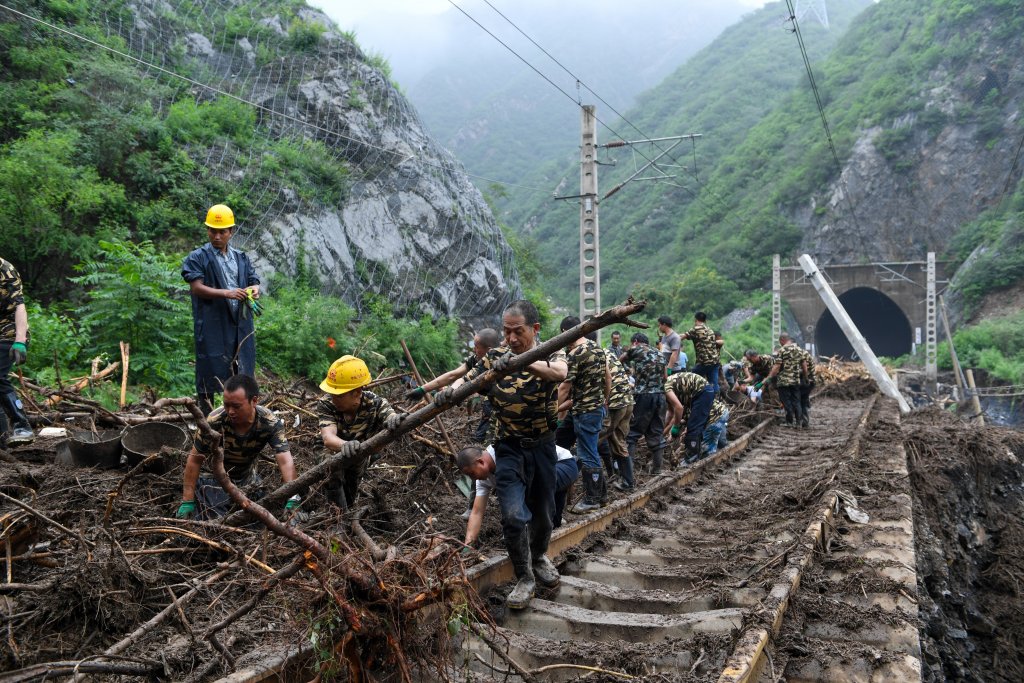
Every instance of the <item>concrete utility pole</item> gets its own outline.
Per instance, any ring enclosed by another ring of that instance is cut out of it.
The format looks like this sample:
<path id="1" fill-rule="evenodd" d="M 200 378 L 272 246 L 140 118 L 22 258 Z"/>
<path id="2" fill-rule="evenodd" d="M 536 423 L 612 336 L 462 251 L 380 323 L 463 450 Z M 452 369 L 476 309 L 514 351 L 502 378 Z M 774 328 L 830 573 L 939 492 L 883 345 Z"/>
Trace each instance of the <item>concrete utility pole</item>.
<path id="1" fill-rule="evenodd" d="M 926 335 L 925 339 L 926 381 L 929 392 L 934 396 L 937 390 L 937 333 L 936 296 L 936 275 L 935 252 L 927 252 L 926 278 Z"/>
<path id="2" fill-rule="evenodd" d="M 596 121 L 594 105 L 585 105 L 581 107 L 582 124 L 582 134 L 580 152 L 581 169 L 580 176 L 580 319 L 584 321 L 597 314 L 600 308 L 600 270 L 598 204 L 598 187 L 596 153 Z"/>
<path id="3" fill-rule="evenodd" d="M 910 413 L 910 407 L 891 378 L 885 370 L 833 291 L 831 287 L 821 274 L 812 258 L 804 253 L 799 259 L 801 266 L 855 350 L 882 391 L 898 402 L 901 412 Z"/>
<path id="4" fill-rule="evenodd" d="M 780 255 L 776 253 L 773 257 L 772 290 L 772 309 L 771 338 L 768 349 L 773 350 L 777 339 L 781 333 L 781 286 Z"/>

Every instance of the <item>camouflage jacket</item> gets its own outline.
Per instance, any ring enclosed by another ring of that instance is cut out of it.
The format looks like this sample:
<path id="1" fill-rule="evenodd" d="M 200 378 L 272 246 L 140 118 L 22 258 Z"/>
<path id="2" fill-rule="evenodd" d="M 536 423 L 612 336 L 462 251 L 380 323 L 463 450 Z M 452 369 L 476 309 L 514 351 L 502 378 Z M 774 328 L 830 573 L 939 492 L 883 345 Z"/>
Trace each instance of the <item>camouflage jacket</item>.
<path id="1" fill-rule="evenodd" d="M 781 363 L 781 369 L 777 376 L 777 382 L 778 386 L 782 387 L 799 385 L 801 381 L 802 369 L 802 364 L 805 358 L 805 352 L 798 346 L 794 342 L 790 342 L 781 348 L 776 357 L 776 364 Z"/>
<path id="2" fill-rule="evenodd" d="M 666 380 L 664 387 L 664 393 L 673 392 L 679 400 L 683 408 L 682 424 L 685 425 L 689 417 L 690 410 L 693 400 L 702 394 L 709 385 L 706 379 L 693 373 L 684 371 L 673 375 Z M 713 401 L 707 424 L 711 424 L 719 420 L 726 412 L 726 405 L 716 397 Z"/>
<path id="3" fill-rule="evenodd" d="M 813 385 L 816 381 L 816 372 L 814 356 L 807 350 L 802 350 L 805 360 L 807 364 L 808 372 L 806 377 L 806 381 Z"/>
<path id="4" fill-rule="evenodd" d="M 629 373 L 620 361 L 616 358 L 612 352 L 606 350 L 611 376 L 611 392 L 608 401 L 609 410 L 624 408 L 634 404 L 633 387 Z"/>
<path id="5" fill-rule="evenodd" d="M 757 362 L 753 362 L 748 359 L 744 358 L 743 365 L 755 379 L 763 380 L 768 376 L 776 362 L 776 358 L 767 354 L 759 354 Z"/>
<path id="6" fill-rule="evenodd" d="M 715 332 L 705 325 L 696 325 L 683 335 L 693 342 L 695 353 L 695 363 L 703 365 L 712 365 L 719 364 L 720 360 L 720 348 L 716 343 Z"/>
<path id="7" fill-rule="evenodd" d="M 487 395 L 492 407 L 492 424 L 487 436 L 499 440 L 505 438 L 536 438 L 554 430 L 557 423 L 557 390 L 559 382 L 543 380 L 525 369 L 505 376 L 489 389 Z M 471 381 L 488 370 L 496 359 L 509 350 L 505 345 L 488 351 L 479 364 L 465 375 L 465 381 Z M 565 352 L 559 351 L 548 357 L 548 362 L 560 361 L 565 362 Z"/>
<path id="8" fill-rule="evenodd" d="M 15 341 L 15 312 L 17 307 L 24 303 L 22 282 L 18 273 L 12 264 L 0 257 L 0 341 Z"/>
<path id="9" fill-rule="evenodd" d="M 664 392 L 666 359 L 662 353 L 648 344 L 639 344 L 630 347 L 626 354 L 626 363 L 631 366 L 635 380 L 634 394 L 658 394 Z"/>
<path id="10" fill-rule="evenodd" d="M 212 411 L 207 419 L 211 428 L 223 434 L 224 466 L 232 481 L 241 482 L 248 478 L 255 466 L 256 460 L 265 447 L 269 445 L 275 454 L 289 451 L 289 445 L 284 435 L 285 429 L 283 421 L 272 411 L 257 404 L 254 426 L 245 434 L 237 434 L 228 420 L 224 408 L 220 407 Z M 203 456 L 211 456 L 214 446 L 198 429 L 193 439 L 195 450 Z"/>
<path id="11" fill-rule="evenodd" d="M 387 400 L 368 390 L 364 390 L 355 415 L 350 421 L 336 409 L 330 398 L 321 399 L 315 406 L 320 428 L 336 425 L 337 436 L 344 441 L 355 440 L 364 441 L 384 429 L 384 420 L 395 412 Z"/>
<path id="12" fill-rule="evenodd" d="M 586 340 L 567 350 L 566 354 L 568 366 L 566 381 L 571 383 L 572 387 L 571 397 L 573 402 L 571 413 L 575 415 L 584 414 L 598 409 L 605 404 L 605 375 L 608 355 L 594 343 Z"/>

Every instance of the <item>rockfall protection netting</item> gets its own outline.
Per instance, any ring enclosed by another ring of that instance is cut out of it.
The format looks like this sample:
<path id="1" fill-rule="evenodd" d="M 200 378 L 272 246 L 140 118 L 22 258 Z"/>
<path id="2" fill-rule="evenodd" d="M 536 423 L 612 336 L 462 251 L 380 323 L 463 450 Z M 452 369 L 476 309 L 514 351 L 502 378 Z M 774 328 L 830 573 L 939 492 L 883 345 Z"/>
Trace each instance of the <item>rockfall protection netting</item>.
<path id="1" fill-rule="evenodd" d="M 478 191 L 472 186 L 460 163 L 425 133 L 418 116 L 390 79 L 387 64 L 362 52 L 351 34 L 344 33 L 322 13 L 296 1 L 215 0 L 196 2 L 169 0 L 39 2 L 0 0 L 0 17 L 34 36 L 36 44 L 54 44 L 84 60 L 70 64 L 65 85 L 87 93 L 97 102 L 121 112 L 150 112 L 178 132 L 173 139 L 194 163 L 195 177 L 222 183 L 228 196 L 194 200 L 198 228 L 207 205 L 230 203 L 240 223 L 234 244 L 252 254 L 263 276 L 278 274 L 285 280 L 309 274 L 324 292 L 338 296 L 361 310 L 369 292 L 387 297 L 400 313 L 457 315 L 466 318 L 494 316 L 521 294 L 512 253 Z"/>

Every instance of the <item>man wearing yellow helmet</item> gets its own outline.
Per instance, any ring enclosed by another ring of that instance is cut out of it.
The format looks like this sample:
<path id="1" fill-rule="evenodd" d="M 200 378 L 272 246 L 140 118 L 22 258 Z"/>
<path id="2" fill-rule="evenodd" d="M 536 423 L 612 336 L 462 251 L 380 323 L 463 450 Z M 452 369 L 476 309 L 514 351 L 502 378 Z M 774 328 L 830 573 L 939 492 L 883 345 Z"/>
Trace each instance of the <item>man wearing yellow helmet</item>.
<path id="1" fill-rule="evenodd" d="M 328 451 L 341 453 L 344 461 L 340 469 L 333 472 L 327 484 L 327 497 L 344 510 L 352 504 L 358 494 L 358 486 L 365 472 L 368 458 L 359 454 L 360 443 L 384 429 L 396 430 L 404 416 L 396 413 L 387 400 L 364 388 L 370 381 L 370 374 L 364 361 L 351 355 L 345 355 L 333 362 L 320 388 L 330 396 L 318 402 L 317 411 L 323 442 Z"/>
<path id="2" fill-rule="evenodd" d="M 255 375 L 255 346 L 253 314 L 247 303 L 248 297 L 258 298 L 260 281 L 247 254 L 229 245 L 235 230 L 234 215 L 229 207 L 219 204 L 209 208 L 205 222 L 209 242 L 190 253 L 183 262 L 182 278 L 189 283 L 192 303 L 196 360 L 196 389 L 199 404 L 205 414 L 211 412 L 213 396 L 221 392 L 225 381 L 234 374 Z"/>

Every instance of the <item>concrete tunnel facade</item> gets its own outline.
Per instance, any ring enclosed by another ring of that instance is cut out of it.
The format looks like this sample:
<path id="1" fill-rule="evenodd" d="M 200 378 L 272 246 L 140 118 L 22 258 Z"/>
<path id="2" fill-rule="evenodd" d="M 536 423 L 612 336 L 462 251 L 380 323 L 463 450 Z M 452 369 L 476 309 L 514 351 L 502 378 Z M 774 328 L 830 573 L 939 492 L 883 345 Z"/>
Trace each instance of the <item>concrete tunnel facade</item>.
<path id="1" fill-rule="evenodd" d="M 836 265 L 818 266 L 821 272 L 876 355 L 894 357 L 909 353 L 916 347 L 924 343 L 927 323 L 926 296 L 927 274 L 924 260 L 917 262 L 883 263 L 860 265 Z M 780 270 L 782 297 L 796 321 L 799 329 L 791 330 L 805 346 L 812 345 L 817 355 L 852 359 L 854 354 L 850 344 L 813 286 L 799 267 L 785 267 Z M 939 292 L 946 280 L 945 263 L 936 262 L 936 280 Z"/>

